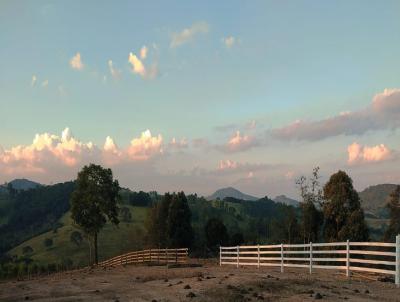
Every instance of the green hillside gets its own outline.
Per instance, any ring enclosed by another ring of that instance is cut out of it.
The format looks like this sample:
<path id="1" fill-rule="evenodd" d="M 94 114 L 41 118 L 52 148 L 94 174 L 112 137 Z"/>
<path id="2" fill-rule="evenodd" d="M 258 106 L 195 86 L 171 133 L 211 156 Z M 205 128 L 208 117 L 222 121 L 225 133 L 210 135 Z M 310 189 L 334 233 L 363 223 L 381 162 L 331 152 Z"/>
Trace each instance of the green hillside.
<path id="1" fill-rule="evenodd" d="M 16 256 L 28 256 L 32 259 L 42 264 L 53 263 L 63 263 L 66 261 L 72 261 L 74 265 L 82 266 L 88 264 L 89 254 L 88 242 L 85 240 L 78 246 L 69 239 L 72 232 L 79 229 L 73 226 L 69 211 L 58 221 L 63 225 L 55 231 L 49 231 L 34 237 L 26 241 L 9 251 L 9 255 Z M 108 224 L 103 229 L 99 235 L 99 258 L 104 259 L 129 251 L 140 249 L 143 247 L 144 237 L 144 220 L 149 209 L 145 207 L 136 207 L 123 205 L 129 209 L 132 216 L 132 220 L 128 222 L 121 222 L 118 227 Z M 23 254 L 23 247 L 30 246 L 34 251 L 28 254 Z M 54 244 L 50 247 L 46 247 L 44 241 L 48 238 L 52 239 Z"/>

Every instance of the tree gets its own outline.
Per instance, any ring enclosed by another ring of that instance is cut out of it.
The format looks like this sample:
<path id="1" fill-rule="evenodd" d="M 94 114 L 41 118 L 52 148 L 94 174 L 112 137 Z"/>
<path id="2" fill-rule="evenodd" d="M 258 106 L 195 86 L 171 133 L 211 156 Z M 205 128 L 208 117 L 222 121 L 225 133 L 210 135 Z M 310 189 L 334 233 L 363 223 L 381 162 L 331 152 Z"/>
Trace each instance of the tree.
<path id="1" fill-rule="evenodd" d="M 398 234 L 400 234 L 400 186 L 398 185 L 395 189 L 390 195 L 389 200 L 387 207 L 389 208 L 390 216 L 390 221 L 389 226 L 386 231 L 384 236 L 384 240 L 393 242 Z"/>
<path id="2" fill-rule="evenodd" d="M 130 222 L 132 220 L 132 216 L 130 211 L 128 207 L 122 207 L 121 209 L 120 207 L 120 212 L 119 214 L 121 218 L 122 221 L 126 222 Z"/>
<path id="3" fill-rule="evenodd" d="M 212 218 L 208 220 L 204 229 L 206 240 L 207 247 L 213 251 L 216 251 L 217 246 L 220 245 L 224 245 L 228 243 L 229 239 L 228 233 L 226 228 L 224 224 L 220 219 L 216 218 Z"/>
<path id="4" fill-rule="evenodd" d="M 230 239 L 230 245 L 235 246 L 240 245 L 244 243 L 244 238 L 242 233 L 236 233 L 232 235 Z"/>
<path id="5" fill-rule="evenodd" d="M 75 244 L 75 245 L 80 246 L 83 240 L 83 238 L 80 232 L 78 231 L 73 231 L 70 236 L 70 241 Z"/>
<path id="6" fill-rule="evenodd" d="M 194 235 L 193 230 L 191 224 L 191 214 L 186 197 L 183 191 L 176 194 L 173 194 L 171 202 L 169 207 L 167 223 L 167 231 L 168 245 L 173 248 L 186 247 L 188 248 L 192 246 Z"/>
<path id="7" fill-rule="evenodd" d="M 44 246 L 47 247 L 47 248 L 52 246 L 53 244 L 53 240 L 50 238 L 46 238 L 43 243 L 44 243 Z"/>
<path id="8" fill-rule="evenodd" d="M 325 240 L 330 242 L 337 241 L 351 240 L 356 241 L 366 241 L 369 237 L 368 230 L 364 218 L 364 213 L 361 207 L 361 202 L 358 194 L 353 186 L 352 179 L 343 171 L 339 171 L 332 175 L 324 187 L 324 202 L 323 206 L 324 220 L 324 230 Z"/>
<path id="9" fill-rule="evenodd" d="M 321 211 L 316 208 L 320 208 L 323 200 L 322 191 L 319 180 L 319 166 L 313 169 L 312 177 L 308 180 L 305 176 L 301 176 L 296 182 L 297 185 L 300 191 L 300 194 L 302 198 L 302 202 L 300 205 L 302 212 L 301 229 L 304 242 L 317 242 L 319 236 L 320 228 L 323 218 Z"/>
<path id="10" fill-rule="evenodd" d="M 78 175 L 76 182 L 76 187 L 71 197 L 71 216 L 75 223 L 80 226 L 87 235 L 93 240 L 94 254 L 94 263 L 98 264 L 98 247 L 97 249 L 98 234 L 108 220 L 115 225 L 119 224 L 118 215 L 118 208 L 117 203 L 120 199 L 119 192 L 120 189 L 118 181 L 113 179 L 113 175 L 111 169 L 106 169 L 98 165 L 91 164 L 88 166 L 84 166 Z"/>
<path id="11" fill-rule="evenodd" d="M 168 246 L 167 227 L 168 217 L 169 213 L 169 209 L 173 196 L 171 193 L 166 193 L 161 199 L 161 201 L 153 205 L 153 206 L 150 210 L 145 223 L 145 226 L 147 230 L 147 237 L 148 244 L 152 247 L 156 247 L 165 248 Z"/>

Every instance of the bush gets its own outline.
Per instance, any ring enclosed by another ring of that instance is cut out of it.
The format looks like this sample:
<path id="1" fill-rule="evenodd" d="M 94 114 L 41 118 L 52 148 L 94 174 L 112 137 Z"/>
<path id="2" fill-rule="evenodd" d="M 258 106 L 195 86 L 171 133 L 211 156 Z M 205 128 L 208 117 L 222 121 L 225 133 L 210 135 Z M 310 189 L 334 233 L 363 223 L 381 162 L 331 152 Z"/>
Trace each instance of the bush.
<path id="1" fill-rule="evenodd" d="M 24 246 L 22 250 L 22 253 L 25 254 L 29 254 L 33 253 L 33 248 L 30 246 Z"/>
<path id="2" fill-rule="evenodd" d="M 50 238 L 46 238 L 44 241 L 44 246 L 47 247 L 51 247 L 53 244 L 53 240 Z"/>

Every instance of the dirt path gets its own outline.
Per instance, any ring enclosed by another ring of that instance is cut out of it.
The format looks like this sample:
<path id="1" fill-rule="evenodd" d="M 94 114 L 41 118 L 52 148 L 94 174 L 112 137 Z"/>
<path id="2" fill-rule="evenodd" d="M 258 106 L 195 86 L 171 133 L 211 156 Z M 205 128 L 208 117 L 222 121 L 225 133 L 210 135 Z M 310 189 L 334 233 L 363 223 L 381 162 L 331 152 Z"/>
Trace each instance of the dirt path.
<path id="1" fill-rule="evenodd" d="M 259 269 L 251 267 L 240 268 L 207 264 L 202 267 L 194 268 L 179 268 L 127 266 L 104 270 L 100 269 L 66 273 L 56 277 L 52 276 L 30 281 L 17 281 L 0 283 L 0 301 L 154 301 L 301 301 L 313 301 L 319 298 L 324 301 L 400 301 L 400 291 L 393 284 L 356 278 L 348 280 L 343 275 L 335 271 L 320 270 L 310 276 L 305 269 L 289 269 L 284 273 L 280 273 L 278 268 L 263 268 Z"/>

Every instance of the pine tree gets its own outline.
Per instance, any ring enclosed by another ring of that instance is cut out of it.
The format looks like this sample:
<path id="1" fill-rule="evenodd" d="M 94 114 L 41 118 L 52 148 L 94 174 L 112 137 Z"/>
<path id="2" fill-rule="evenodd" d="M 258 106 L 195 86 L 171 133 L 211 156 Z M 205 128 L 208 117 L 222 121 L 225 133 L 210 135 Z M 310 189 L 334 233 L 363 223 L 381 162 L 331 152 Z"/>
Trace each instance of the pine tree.
<path id="1" fill-rule="evenodd" d="M 173 248 L 177 248 L 186 247 L 188 248 L 192 246 L 194 236 L 193 231 L 191 224 L 191 212 L 188 205 L 187 199 L 183 191 L 173 195 L 169 208 L 167 224 L 167 230 L 168 246 Z"/>

